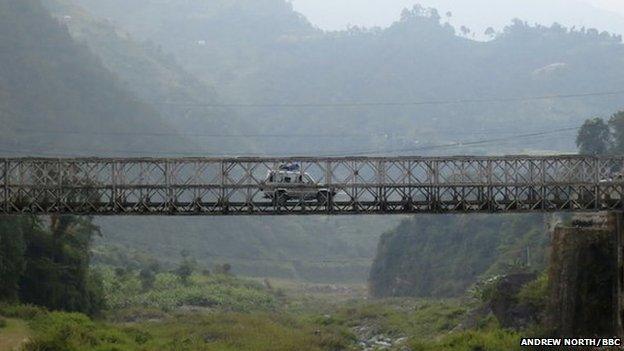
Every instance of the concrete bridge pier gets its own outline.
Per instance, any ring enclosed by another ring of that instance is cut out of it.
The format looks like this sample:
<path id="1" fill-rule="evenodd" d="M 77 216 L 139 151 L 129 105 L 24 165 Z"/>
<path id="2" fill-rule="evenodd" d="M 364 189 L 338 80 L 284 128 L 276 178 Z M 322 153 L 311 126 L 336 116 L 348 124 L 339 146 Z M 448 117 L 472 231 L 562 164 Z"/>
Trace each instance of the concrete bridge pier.
<path id="1" fill-rule="evenodd" d="M 551 288 L 549 323 L 557 335 L 569 337 L 624 336 L 623 322 L 624 318 L 624 231 L 623 212 L 603 212 L 605 213 L 578 214 L 573 217 L 571 225 L 565 226 L 561 225 L 556 227 L 553 234 L 549 277 Z"/>
<path id="2" fill-rule="evenodd" d="M 614 233 L 616 237 L 617 253 L 617 282 L 614 288 L 614 303 L 616 307 L 614 318 L 616 325 L 616 332 L 618 337 L 624 337 L 624 212 L 618 211 L 616 212 L 610 212 L 608 217 L 611 222 L 611 226 L 615 229 Z"/>

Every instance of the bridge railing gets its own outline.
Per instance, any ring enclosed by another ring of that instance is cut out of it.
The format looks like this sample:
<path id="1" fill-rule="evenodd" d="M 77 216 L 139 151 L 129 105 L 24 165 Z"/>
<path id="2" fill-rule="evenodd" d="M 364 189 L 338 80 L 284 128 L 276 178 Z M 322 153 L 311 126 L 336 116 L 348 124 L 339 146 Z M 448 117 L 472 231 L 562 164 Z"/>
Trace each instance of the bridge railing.
<path id="1" fill-rule="evenodd" d="M 398 213 L 431 212 L 596 210 L 621 206 L 622 180 L 618 173 L 624 168 L 624 157 L 547 156 L 506 156 L 502 157 L 439 157 L 245 158 L 125 159 L 85 158 L 77 159 L 16 158 L 4 159 L 0 165 L 0 199 L 3 213 L 184 214 L 253 214 L 394 212 Z M 286 163 L 298 163 L 301 176 L 308 174 L 316 180 L 311 185 L 280 184 L 279 188 L 296 193 L 298 188 L 336 193 L 336 197 L 313 199 L 306 195 L 290 196 L 284 201 L 276 201 L 276 196 L 266 196 L 277 189 L 265 183 L 267 173 Z"/>

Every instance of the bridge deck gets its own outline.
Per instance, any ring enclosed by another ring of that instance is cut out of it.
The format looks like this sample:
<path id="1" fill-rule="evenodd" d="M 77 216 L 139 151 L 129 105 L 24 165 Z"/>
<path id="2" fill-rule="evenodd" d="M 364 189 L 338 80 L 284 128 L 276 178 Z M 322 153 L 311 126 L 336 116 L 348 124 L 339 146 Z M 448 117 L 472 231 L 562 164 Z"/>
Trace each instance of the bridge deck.
<path id="1" fill-rule="evenodd" d="M 66 159 L 34 158 L 0 159 L 0 214 L 25 214 L 158 215 L 278 215 L 301 214 L 386 214 L 431 213 L 592 211 L 624 209 L 624 180 L 616 176 L 624 167 L 624 157 L 590 157 L 565 155 L 544 157 L 526 156 L 483 157 L 428 157 L 261 158 L 110 159 L 96 158 Z M 298 163 L 300 175 L 309 174 L 317 181 L 313 185 L 283 184 L 277 187 L 264 184 L 267 173 L 285 163 Z M 335 196 L 309 196 L 335 192 Z"/>

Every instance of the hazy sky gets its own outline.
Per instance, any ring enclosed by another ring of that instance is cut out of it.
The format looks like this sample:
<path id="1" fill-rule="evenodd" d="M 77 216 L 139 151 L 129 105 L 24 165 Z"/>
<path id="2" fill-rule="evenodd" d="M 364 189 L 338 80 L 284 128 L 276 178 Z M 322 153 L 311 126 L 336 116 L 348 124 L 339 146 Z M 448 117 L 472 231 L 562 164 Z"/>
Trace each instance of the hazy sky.
<path id="1" fill-rule="evenodd" d="M 314 24 L 324 29 L 343 29 L 349 25 L 372 26 L 387 26 L 397 19 L 402 9 L 417 3 L 427 7 L 437 7 L 441 14 L 451 10 L 454 14 L 451 22 L 455 25 L 466 25 L 480 33 L 489 26 L 500 29 L 510 22 L 513 17 L 548 25 L 558 22 L 568 26 L 580 26 L 592 27 L 613 32 L 624 33 L 624 0 L 292 0 L 295 9 L 303 14 Z"/>

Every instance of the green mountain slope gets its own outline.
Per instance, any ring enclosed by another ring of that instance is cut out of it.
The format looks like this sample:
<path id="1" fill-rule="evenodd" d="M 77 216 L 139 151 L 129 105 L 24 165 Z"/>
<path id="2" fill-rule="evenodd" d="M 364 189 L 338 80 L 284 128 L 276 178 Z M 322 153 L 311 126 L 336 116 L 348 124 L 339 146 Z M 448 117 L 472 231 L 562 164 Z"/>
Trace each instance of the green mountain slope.
<path id="1" fill-rule="evenodd" d="M 250 142 L 243 138 L 221 138 L 216 136 L 220 134 L 240 134 L 241 122 L 235 111 L 225 108 L 204 111 L 190 110 L 184 106 L 167 105 L 167 101 L 180 101 L 197 104 L 206 103 L 219 103 L 220 99 L 215 89 L 200 81 L 181 67 L 173 55 L 164 51 L 161 46 L 149 41 L 142 41 L 115 27 L 107 20 L 96 18 L 79 6 L 68 0 L 44 0 L 43 2 L 53 15 L 67 27 L 74 40 L 87 46 L 93 53 L 99 57 L 105 67 L 115 74 L 126 89 L 136 94 L 139 99 L 155 109 L 194 145 L 192 155 L 236 153 L 242 144 L 247 149 L 251 147 Z M 172 135 L 160 135 L 161 149 L 176 152 L 182 146 L 170 143 Z"/>
<path id="2" fill-rule="evenodd" d="M 172 131 L 171 127 L 150 107 L 140 102 L 125 90 L 123 86 L 86 47 L 73 42 L 67 30 L 47 13 L 37 0 L 1 0 L 0 6 L 0 118 L 2 122 L 0 147 L 4 154 L 47 155 L 80 155 L 133 154 L 132 150 L 139 152 L 154 147 L 157 143 L 147 138 L 126 139 L 115 136 L 115 133 L 136 131 L 159 133 Z M 176 142 L 183 141 L 177 137 Z"/>
<path id="3" fill-rule="evenodd" d="M 369 286 L 373 295 L 379 297 L 398 296 L 443 297 L 460 296 L 480 277 L 503 273 L 511 267 L 530 266 L 530 269 L 543 269 L 546 265 L 546 249 L 549 244 L 549 235 L 546 229 L 546 216 L 538 215 L 445 215 L 440 217 L 428 216 L 420 216 L 403 222 L 396 228 L 384 234 L 380 241 L 369 279 Z"/>
<path id="4" fill-rule="evenodd" d="M 287 43 L 300 37 L 313 35 L 317 32 L 304 17 L 294 12 L 291 4 L 281 0 L 216 0 L 210 1 L 168 0 L 164 1 L 152 0 L 133 0 L 129 1 L 117 0 L 100 1 L 94 0 L 74 0 L 100 17 L 109 18 L 117 25 L 143 40 L 151 40 L 176 56 L 185 67 L 205 80 L 218 85 L 221 92 L 225 82 L 236 83 L 256 73 L 258 65 L 279 58 L 272 51 L 279 48 L 280 42 Z"/>

